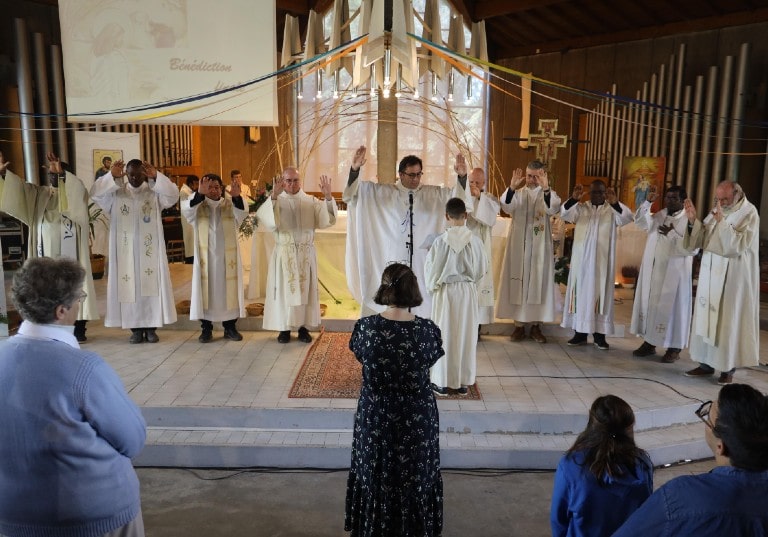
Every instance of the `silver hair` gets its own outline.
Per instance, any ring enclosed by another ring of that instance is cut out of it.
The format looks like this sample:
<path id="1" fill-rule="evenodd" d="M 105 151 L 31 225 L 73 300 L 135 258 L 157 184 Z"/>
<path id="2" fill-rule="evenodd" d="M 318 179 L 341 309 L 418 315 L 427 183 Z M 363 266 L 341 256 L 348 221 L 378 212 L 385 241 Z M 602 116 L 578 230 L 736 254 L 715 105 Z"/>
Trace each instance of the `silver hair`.
<path id="1" fill-rule="evenodd" d="M 56 320 L 56 308 L 61 305 L 71 307 L 81 297 L 85 275 L 85 270 L 74 260 L 67 258 L 54 259 L 46 257 L 28 259 L 22 267 L 14 275 L 11 288 L 12 299 L 19 313 L 23 319 L 39 324 L 50 324 Z"/>

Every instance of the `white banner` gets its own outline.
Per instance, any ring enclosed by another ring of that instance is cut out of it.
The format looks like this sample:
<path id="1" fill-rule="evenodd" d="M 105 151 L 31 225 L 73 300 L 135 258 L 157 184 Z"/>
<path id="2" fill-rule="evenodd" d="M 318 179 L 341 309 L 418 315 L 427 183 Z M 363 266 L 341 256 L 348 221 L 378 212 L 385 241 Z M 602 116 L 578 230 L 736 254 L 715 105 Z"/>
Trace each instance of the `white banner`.
<path id="1" fill-rule="evenodd" d="M 145 122 L 169 124 L 268 126 L 277 125 L 276 82 L 275 76 L 253 85 L 249 82 L 273 73 L 276 69 L 275 0 L 131 0 L 59 0 L 59 6 L 68 116 L 69 121 L 106 123 Z M 211 92 L 222 92 L 202 99 L 198 96 Z"/>

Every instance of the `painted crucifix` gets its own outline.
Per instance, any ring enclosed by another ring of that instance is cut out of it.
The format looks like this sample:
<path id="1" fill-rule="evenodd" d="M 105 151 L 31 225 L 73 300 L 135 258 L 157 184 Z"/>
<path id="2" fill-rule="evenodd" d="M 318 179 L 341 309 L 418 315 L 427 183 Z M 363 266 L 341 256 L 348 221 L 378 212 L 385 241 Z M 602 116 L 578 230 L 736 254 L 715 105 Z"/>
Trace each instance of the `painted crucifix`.
<path id="1" fill-rule="evenodd" d="M 556 134 L 558 123 L 558 119 L 539 119 L 539 133 L 528 136 L 528 144 L 536 146 L 536 155 L 537 159 L 546 164 L 555 159 L 557 155 L 557 148 L 563 148 L 567 147 L 568 139 L 566 135 L 560 135 Z"/>

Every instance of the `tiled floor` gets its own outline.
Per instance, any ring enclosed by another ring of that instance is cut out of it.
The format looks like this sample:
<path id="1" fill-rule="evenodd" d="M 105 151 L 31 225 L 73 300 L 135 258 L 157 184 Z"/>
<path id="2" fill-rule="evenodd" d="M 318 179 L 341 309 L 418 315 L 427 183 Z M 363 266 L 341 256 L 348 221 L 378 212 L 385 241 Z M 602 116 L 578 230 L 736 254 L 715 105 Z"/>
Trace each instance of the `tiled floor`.
<path id="1" fill-rule="evenodd" d="M 482 401 L 440 400 L 438 406 L 443 410 L 566 413 L 584 413 L 599 394 L 615 393 L 627 400 L 636 410 L 672 407 L 717 397 L 718 387 L 712 378 L 692 379 L 681 374 L 693 365 L 685 351 L 677 364 L 661 364 L 657 360 L 632 358 L 631 352 L 640 342 L 635 337 L 609 338 L 611 351 L 600 351 L 592 346 L 567 347 L 568 332 L 555 326 L 544 328 L 550 343 L 541 345 L 530 340 L 514 344 L 504 335 L 483 336 L 478 345 L 477 381 L 483 397 Z M 241 343 L 223 340 L 219 329 L 212 343 L 199 344 L 197 330 L 165 329 L 159 331 L 160 344 L 128 345 L 128 331 L 104 327 L 98 322 L 90 322 L 85 347 L 100 354 L 117 369 L 133 398 L 139 405 L 153 407 L 308 408 L 355 408 L 354 399 L 291 399 L 288 394 L 308 345 L 294 341 L 286 345 L 277 344 L 273 332 L 244 331 Z M 736 379 L 768 392 L 768 367 L 738 370 Z M 172 268 L 177 300 L 188 299 L 189 266 L 173 264 Z M 627 324 L 631 310 L 631 291 L 617 290 L 616 322 Z M 768 332 L 761 332 L 761 363 L 768 363 Z M 106 280 L 97 281 L 97 292 L 104 297 Z"/>

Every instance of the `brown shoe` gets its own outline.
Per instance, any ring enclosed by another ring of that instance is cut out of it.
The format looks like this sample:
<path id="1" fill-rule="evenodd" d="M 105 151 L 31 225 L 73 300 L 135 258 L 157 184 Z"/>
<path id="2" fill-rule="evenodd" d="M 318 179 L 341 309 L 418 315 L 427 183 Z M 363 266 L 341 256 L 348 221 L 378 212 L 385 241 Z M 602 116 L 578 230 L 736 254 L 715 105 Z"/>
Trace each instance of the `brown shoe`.
<path id="1" fill-rule="evenodd" d="M 520 342 L 526 337 L 525 328 L 524 326 L 517 326 L 514 330 L 510 337 L 511 341 L 516 342 Z"/>
<path id="2" fill-rule="evenodd" d="M 723 372 L 722 372 L 719 377 L 717 384 L 722 386 L 724 385 L 731 384 L 733 381 L 733 373 Z"/>
<path id="3" fill-rule="evenodd" d="M 699 377 L 712 376 L 715 370 L 705 369 L 700 366 L 696 368 L 688 371 L 684 373 L 685 376 L 692 377 Z"/>
<path id="4" fill-rule="evenodd" d="M 547 342 L 546 338 L 541 331 L 540 325 L 536 324 L 531 326 L 530 335 L 531 339 L 532 339 L 538 343 L 543 344 Z"/>
<path id="5" fill-rule="evenodd" d="M 650 356 L 656 354 L 656 346 L 651 345 L 644 341 L 637 349 L 632 352 L 633 356 L 638 357 L 645 357 Z"/>
<path id="6" fill-rule="evenodd" d="M 666 352 L 660 361 L 662 362 L 660 363 L 672 363 L 676 362 L 679 358 L 679 353 L 680 352 L 676 351 L 667 350 Z"/>

